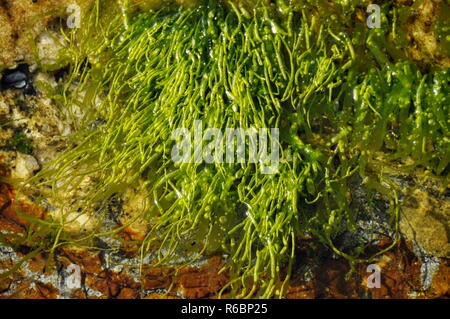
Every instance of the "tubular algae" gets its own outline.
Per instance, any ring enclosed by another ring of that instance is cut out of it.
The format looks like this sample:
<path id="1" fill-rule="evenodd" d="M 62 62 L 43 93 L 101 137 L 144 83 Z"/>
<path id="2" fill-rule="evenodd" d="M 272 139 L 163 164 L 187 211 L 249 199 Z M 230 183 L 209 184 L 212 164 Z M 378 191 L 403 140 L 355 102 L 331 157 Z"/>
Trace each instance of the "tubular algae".
<path id="1" fill-rule="evenodd" d="M 124 10 L 114 2 L 97 2 L 88 24 L 66 36 L 71 44 L 67 52 L 71 70 L 65 85 L 54 95 L 75 119 L 77 131 L 68 141 L 68 148 L 61 156 L 23 186 L 23 190 L 40 188 L 45 197 L 64 206 L 65 196 L 80 187 L 88 177 L 95 184 L 64 211 L 66 218 L 49 215 L 39 229 L 51 229 L 51 244 L 43 249 L 52 251 L 65 243 L 85 243 L 99 236 L 115 235 L 128 225 L 122 225 L 106 233 L 99 230 L 75 237 L 64 231 L 64 225 L 82 216 L 107 216 L 109 199 L 121 197 L 127 189 L 138 186 L 149 202 L 140 215 L 148 224 L 148 232 L 140 244 L 142 256 L 157 250 L 157 264 L 169 263 L 181 248 L 191 251 L 191 262 L 203 254 L 219 252 L 229 255 L 224 270 L 230 272 L 230 281 L 223 291 L 230 291 L 239 297 L 262 297 L 283 296 L 287 288 L 296 256 L 296 240 L 311 236 L 354 264 L 366 258 L 355 253 L 340 251 L 333 242 L 338 234 L 355 229 L 358 216 L 350 207 L 349 178 L 359 174 L 367 188 L 381 193 L 389 199 L 394 225 L 397 221 L 399 206 L 395 187 L 381 175 L 382 165 L 374 159 L 382 152 L 389 163 L 399 163 L 405 170 L 419 165 L 447 180 L 450 157 L 449 144 L 450 70 L 434 70 L 425 72 L 404 58 L 401 47 L 386 50 L 384 45 L 392 31 L 390 5 L 383 5 L 383 20 L 388 25 L 378 30 L 368 30 L 363 22 L 353 19 L 361 2 L 336 1 L 325 8 L 312 1 L 286 1 L 249 3 L 201 1 L 185 7 L 169 5 L 153 10 L 134 9 L 132 3 Z M 280 159 L 277 171 L 265 175 L 259 162 L 195 162 L 175 163 L 171 156 L 176 141 L 170 138 L 175 129 L 186 128 L 193 134 L 197 120 L 202 120 L 203 128 L 240 128 L 244 129 L 279 128 Z M 82 109 L 82 116 L 76 116 L 76 109 Z"/>

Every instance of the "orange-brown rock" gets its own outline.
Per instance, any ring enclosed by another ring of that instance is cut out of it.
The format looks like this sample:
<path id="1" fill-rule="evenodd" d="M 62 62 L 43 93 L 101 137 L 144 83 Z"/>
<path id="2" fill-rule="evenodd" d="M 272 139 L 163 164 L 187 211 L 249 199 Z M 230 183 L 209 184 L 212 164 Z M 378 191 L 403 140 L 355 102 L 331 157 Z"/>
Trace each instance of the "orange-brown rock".
<path id="1" fill-rule="evenodd" d="M 181 270 L 178 279 L 183 296 L 187 298 L 200 298 L 211 297 L 217 294 L 223 286 L 227 283 L 228 279 L 225 274 L 218 274 L 218 273 L 222 265 L 220 256 L 214 256 L 208 260 L 208 265 L 202 268 L 195 268 L 187 267 Z"/>
<path id="2" fill-rule="evenodd" d="M 91 252 L 87 250 L 74 247 L 65 247 L 61 249 L 61 253 L 69 260 L 74 264 L 79 265 L 83 273 L 90 274 L 97 274 L 102 272 L 102 264 L 100 256 L 97 252 Z"/>
<path id="3" fill-rule="evenodd" d="M 139 293 L 137 290 L 129 288 L 123 288 L 120 292 L 118 296 L 117 295 L 117 299 L 135 299 L 138 297 Z"/>

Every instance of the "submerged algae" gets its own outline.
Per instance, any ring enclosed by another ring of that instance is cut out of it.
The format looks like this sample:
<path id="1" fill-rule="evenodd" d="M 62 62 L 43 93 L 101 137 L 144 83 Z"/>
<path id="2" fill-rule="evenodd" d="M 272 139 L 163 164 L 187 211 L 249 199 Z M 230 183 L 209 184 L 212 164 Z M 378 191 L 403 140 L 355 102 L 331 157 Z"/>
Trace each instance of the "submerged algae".
<path id="1" fill-rule="evenodd" d="M 310 233 L 338 253 L 356 262 L 361 259 L 336 249 L 333 240 L 341 231 L 354 229 L 357 216 L 350 208 L 348 177 L 360 173 L 366 186 L 384 194 L 391 202 L 390 209 L 396 219 L 399 208 L 395 188 L 384 180 L 371 158 L 378 150 L 391 154 L 391 160 L 401 161 L 409 157 L 438 174 L 446 174 L 449 162 L 449 71 L 436 71 L 424 76 L 411 62 L 396 62 L 382 50 L 383 31 L 367 31 L 357 22 L 352 22 L 353 29 L 345 33 L 347 20 L 337 25 L 335 19 L 317 15 L 315 7 L 305 2 L 303 8 L 294 8 L 281 1 L 283 10 L 276 11 L 271 5 L 262 4 L 250 12 L 236 5 L 224 6 L 206 1 L 200 5 L 181 10 L 173 7 L 154 12 L 143 12 L 123 23 L 121 16 L 112 22 L 98 48 L 92 68 L 77 74 L 82 59 L 79 55 L 71 77 L 85 93 L 81 101 L 76 93 L 66 92 L 64 98 L 72 104 L 77 103 L 90 111 L 78 134 L 74 136 L 72 149 L 29 182 L 35 185 L 48 185 L 63 192 L 77 186 L 84 176 L 94 173 L 99 174 L 97 187 L 81 199 L 74 209 L 82 212 L 93 204 L 125 192 L 127 188 L 144 178 L 142 188 L 154 204 L 141 213 L 151 226 L 141 246 L 143 255 L 153 248 L 160 248 L 160 262 L 168 261 L 178 247 L 193 242 L 199 243 L 191 249 L 204 254 L 219 250 L 229 254 L 230 287 L 241 297 L 283 295 L 294 263 L 296 239 Z M 168 138 L 173 130 L 180 127 L 192 128 L 197 119 L 202 119 L 207 127 L 280 128 L 282 160 L 275 175 L 262 174 L 258 165 L 247 163 L 221 164 L 173 163 L 170 154 L 174 142 Z M 315 144 L 314 133 L 331 137 L 324 145 Z M 95 128 L 88 125 L 92 118 L 105 118 L 105 124 Z M 359 52 L 369 59 L 365 68 L 358 62 Z M 287 268 L 287 276 L 280 275 L 282 268 Z M 338 4 L 334 4 L 336 10 L 344 10 Z"/>

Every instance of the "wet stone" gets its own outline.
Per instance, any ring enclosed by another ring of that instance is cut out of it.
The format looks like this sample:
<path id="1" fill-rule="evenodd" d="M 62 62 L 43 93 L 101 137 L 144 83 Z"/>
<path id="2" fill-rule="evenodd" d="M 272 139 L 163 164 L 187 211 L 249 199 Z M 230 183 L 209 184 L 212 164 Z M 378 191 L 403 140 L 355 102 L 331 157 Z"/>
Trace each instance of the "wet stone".
<path id="1" fill-rule="evenodd" d="M 4 71 L 3 76 L 0 83 L 0 90 L 5 90 L 9 89 L 16 90 L 22 90 L 24 94 L 29 95 L 36 95 L 36 91 L 32 83 L 32 75 L 27 64 L 20 64 L 17 68 Z"/>

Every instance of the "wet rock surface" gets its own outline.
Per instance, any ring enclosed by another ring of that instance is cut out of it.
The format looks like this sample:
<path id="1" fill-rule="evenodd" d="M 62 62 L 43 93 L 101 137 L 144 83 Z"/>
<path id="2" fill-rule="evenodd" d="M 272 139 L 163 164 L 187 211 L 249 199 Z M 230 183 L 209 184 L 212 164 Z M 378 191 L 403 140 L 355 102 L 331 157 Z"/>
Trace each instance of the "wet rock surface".
<path id="1" fill-rule="evenodd" d="M 222 255 L 204 256 L 188 268 L 175 265 L 147 267 L 152 261 L 151 255 L 142 260 L 139 255 L 137 242 L 145 236 L 146 227 L 140 221 L 123 229 L 118 238 L 105 236 L 94 239 L 97 249 L 66 246 L 56 248 L 53 253 L 38 251 L 32 243 L 11 247 L 5 244 L 0 245 L 0 298 L 192 298 L 215 298 L 228 280 L 227 273 L 219 273 L 225 259 Z M 400 229 L 402 238 L 393 249 L 370 262 L 380 268 L 380 287 L 369 288 L 367 282 L 371 274 L 368 270 L 369 263 L 359 263 L 352 270 L 348 261 L 310 241 L 299 241 L 292 280 L 287 292 L 287 298 L 450 298 L 450 201 L 449 196 L 417 180 L 411 181 L 406 176 L 392 175 L 391 179 L 399 185 L 403 207 L 400 213 Z M 65 9 L 67 1 L 39 1 L 39 7 L 34 1 L 12 0 L 0 5 L 0 69 L 7 68 L 0 77 L 0 119 L 3 125 L 0 130 L 0 177 L 28 178 L 60 153 L 65 147 L 64 139 L 71 131 L 71 125 L 52 101 L 44 96 L 37 82 L 56 87 L 67 70 L 56 70 L 52 74 L 40 72 L 35 65 L 19 62 L 33 58 L 24 38 L 28 18 L 51 9 Z M 397 236 L 388 212 L 389 202 L 378 194 L 373 197 L 375 205 L 368 205 L 365 191 L 359 179 L 352 184 L 352 209 L 358 210 L 360 218 L 357 222 L 355 231 L 340 234 L 335 243 L 343 251 L 369 244 L 368 253 L 378 251 L 389 246 Z M 47 213 L 44 208 L 36 206 L 30 198 L 16 196 L 13 188 L 5 183 L 0 183 L 0 237 L 9 234 L 24 235 L 33 218 L 42 219 Z M 440 64 L 447 65 L 449 61 L 437 56 L 432 32 L 422 26 L 427 24 L 426 12 L 437 11 L 427 0 L 411 26 L 410 35 L 415 45 L 410 53 L 413 58 L 426 64 L 432 59 L 438 59 Z M 138 215 L 137 203 L 145 202 L 138 190 L 130 190 L 124 198 L 113 198 L 107 206 L 109 214 L 101 228 L 105 233 Z M 41 32 L 53 19 L 65 16 L 59 11 L 32 26 L 32 34 L 38 46 L 39 55 L 48 59 L 48 65 L 56 62 L 51 30 L 45 34 Z M 16 206 L 28 216 L 17 215 Z M 102 119 L 97 119 L 92 126 L 102 125 Z M 180 253 L 180 265 L 187 258 Z"/>
<path id="2" fill-rule="evenodd" d="M 81 8 L 85 8 L 92 0 L 41 0 L 37 1 L 27 0 L 6 0 L 0 2 L 0 70 L 10 68 L 14 68 L 19 61 L 32 61 L 35 57 L 34 47 L 29 43 L 35 43 L 40 47 L 38 43 L 43 41 L 40 38 L 41 33 L 53 24 L 56 29 L 58 29 L 60 19 L 66 19 L 68 15 L 67 11 L 67 7 L 72 4 L 77 4 Z M 47 52 L 43 54 L 48 56 L 52 53 Z"/>
<path id="3" fill-rule="evenodd" d="M 155 258 L 151 254 L 142 260 L 139 254 L 139 241 L 145 237 L 146 227 L 138 220 L 120 232 L 118 237 L 103 236 L 95 238 L 93 245 L 98 249 L 84 248 L 67 245 L 55 249 L 52 254 L 36 251 L 33 244 L 11 247 L 0 245 L 0 298 L 215 298 L 228 281 L 227 273 L 219 273 L 225 259 L 220 255 L 202 257 L 192 266 L 180 267 L 189 257 L 180 252 L 178 261 L 171 265 L 148 267 Z M 369 263 L 360 263 L 352 270 L 348 261 L 313 242 L 299 240 L 292 280 L 286 294 L 286 298 L 448 298 L 450 282 L 448 251 L 448 240 L 449 204 L 448 194 L 435 187 L 433 181 L 424 182 L 419 178 L 390 172 L 389 178 L 398 186 L 402 208 L 400 215 L 400 229 L 403 237 L 394 248 L 371 262 L 380 267 L 381 280 L 379 288 L 368 288 L 367 281 L 371 273 L 367 271 Z M 20 178 L 30 177 L 43 165 L 55 157 L 64 147 L 64 142 L 54 136 L 63 136 L 71 130 L 70 123 L 64 122 L 55 104 L 44 97 L 24 95 L 20 90 L 8 89 L 0 93 L 0 111 L 3 118 L 21 118 L 11 126 L 5 126 L 0 132 L 1 161 L 2 165 L 1 176 Z M 397 234 L 389 212 L 390 202 L 376 191 L 369 204 L 367 194 L 360 178 L 355 178 L 351 181 L 352 193 L 352 208 L 359 213 L 354 231 L 340 234 L 336 239 L 336 246 L 343 251 L 350 252 L 356 247 L 368 246 L 366 257 L 387 247 L 395 240 Z M 24 234 L 32 219 L 17 214 L 17 208 L 34 218 L 41 219 L 47 215 L 46 209 L 38 206 L 27 196 L 16 197 L 13 187 L 5 183 L 0 183 L 0 235 L 14 234 L 19 235 Z M 137 190 L 131 190 L 122 198 L 112 198 L 105 206 L 108 212 L 100 230 L 105 233 L 134 219 L 140 213 L 136 203 L 145 204 L 141 193 Z M 20 132 L 22 137 L 14 147 L 6 147 L 16 132 Z M 49 83 L 54 83 L 47 76 L 38 72 L 36 78 L 43 78 Z M 31 140 L 30 147 L 19 147 L 27 139 Z M 228 297 L 226 290 L 222 296 Z"/>
<path id="4" fill-rule="evenodd" d="M 441 200 L 434 198 L 427 192 L 420 190 L 415 190 L 405 200 L 405 205 L 402 211 L 402 216 L 400 225 L 403 235 L 417 246 L 421 247 L 425 254 L 438 257 L 450 258 L 450 201 L 446 200 Z"/>
<path id="5" fill-rule="evenodd" d="M 228 280 L 226 273 L 218 274 L 223 264 L 223 258 L 219 255 L 205 257 L 195 264 L 187 267 L 171 266 L 146 267 L 152 259 L 141 260 L 136 251 L 112 250 L 108 239 L 99 240 L 98 250 L 68 246 L 56 249 L 53 257 L 46 253 L 38 253 L 30 257 L 33 247 L 17 247 L 13 249 L 4 245 L 0 247 L 0 298 L 124 298 L 128 299 L 141 298 L 216 298 L 218 293 Z M 334 256 L 322 247 L 311 241 L 298 242 L 297 259 L 294 268 L 292 280 L 286 294 L 288 298 L 450 298 L 450 259 L 434 257 L 423 252 L 411 251 L 407 240 L 401 240 L 394 248 L 371 262 L 380 268 L 380 287 L 369 288 L 368 283 L 369 277 L 372 273 L 368 270 L 369 263 L 358 264 L 352 273 L 348 261 Z M 0 194 L 0 234 L 11 233 L 24 234 L 27 221 L 17 216 L 11 206 L 14 201 L 14 189 L 2 183 Z M 381 236 L 372 248 L 375 251 L 385 248 L 391 243 L 391 238 Z M 23 204 L 29 214 L 39 217 L 39 211 Z M 26 259 L 17 270 L 5 276 L 6 272 L 14 268 L 27 255 Z M 223 296 L 227 296 L 227 290 Z"/>
<path id="6" fill-rule="evenodd" d="M 316 265 L 309 280 L 305 279 L 300 268 L 289 289 L 287 298 L 347 298 L 382 299 L 399 298 L 403 299 L 418 298 L 450 298 L 450 291 L 449 286 L 450 282 L 449 273 L 450 260 L 441 258 L 440 263 L 432 277 L 429 286 L 425 287 L 421 279 L 422 267 L 423 263 L 415 254 L 409 251 L 403 240 L 393 249 L 370 263 L 363 263 L 358 265 L 353 273 L 349 275 L 350 269 L 347 261 L 330 258 L 326 258 Z M 369 277 L 373 274 L 369 267 L 371 265 L 376 265 L 380 267 L 380 286 L 373 288 L 367 283 L 371 281 Z"/>

